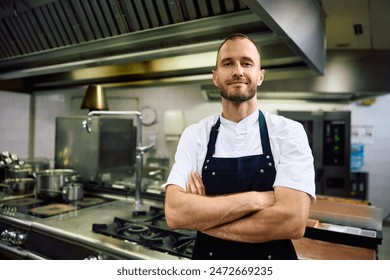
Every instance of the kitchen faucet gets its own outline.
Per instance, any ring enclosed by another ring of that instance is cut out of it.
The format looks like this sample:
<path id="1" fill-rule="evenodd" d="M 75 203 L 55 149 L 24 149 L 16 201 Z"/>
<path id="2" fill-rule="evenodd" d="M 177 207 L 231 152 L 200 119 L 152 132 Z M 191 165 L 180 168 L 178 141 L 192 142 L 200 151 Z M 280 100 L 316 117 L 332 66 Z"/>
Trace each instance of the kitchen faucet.
<path id="1" fill-rule="evenodd" d="M 137 111 L 89 111 L 87 119 L 82 122 L 83 127 L 87 130 L 89 134 L 92 130 L 92 116 L 107 115 L 130 115 L 137 116 L 137 126 L 136 135 L 137 139 L 136 154 L 136 160 L 135 181 L 135 210 L 141 210 L 142 203 L 141 188 L 141 182 L 143 162 L 143 155 L 148 151 L 156 145 L 152 144 L 147 146 L 142 146 L 142 116 L 141 112 Z"/>

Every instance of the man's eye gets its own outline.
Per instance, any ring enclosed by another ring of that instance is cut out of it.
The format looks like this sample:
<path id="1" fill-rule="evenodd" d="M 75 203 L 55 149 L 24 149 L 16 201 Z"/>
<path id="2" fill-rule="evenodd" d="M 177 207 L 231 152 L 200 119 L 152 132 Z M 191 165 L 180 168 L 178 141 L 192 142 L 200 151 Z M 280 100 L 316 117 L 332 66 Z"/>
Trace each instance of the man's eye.
<path id="1" fill-rule="evenodd" d="M 228 62 L 224 63 L 223 62 L 223 66 L 227 67 L 232 65 L 232 63 Z"/>

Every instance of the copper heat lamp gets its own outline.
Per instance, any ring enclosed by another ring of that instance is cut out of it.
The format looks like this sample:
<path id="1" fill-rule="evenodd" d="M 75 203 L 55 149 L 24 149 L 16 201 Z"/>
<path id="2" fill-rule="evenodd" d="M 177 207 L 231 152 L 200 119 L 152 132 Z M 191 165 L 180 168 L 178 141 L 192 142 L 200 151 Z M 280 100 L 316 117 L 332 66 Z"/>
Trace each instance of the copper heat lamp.
<path id="1" fill-rule="evenodd" d="M 98 111 L 104 110 L 108 110 L 107 100 L 106 99 L 104 91 L 101 85 L 89 85 L 85 93 L 84 98 L 82 102 L 81 109 L 89 109 L 89 111 L 100 110 Z"/>

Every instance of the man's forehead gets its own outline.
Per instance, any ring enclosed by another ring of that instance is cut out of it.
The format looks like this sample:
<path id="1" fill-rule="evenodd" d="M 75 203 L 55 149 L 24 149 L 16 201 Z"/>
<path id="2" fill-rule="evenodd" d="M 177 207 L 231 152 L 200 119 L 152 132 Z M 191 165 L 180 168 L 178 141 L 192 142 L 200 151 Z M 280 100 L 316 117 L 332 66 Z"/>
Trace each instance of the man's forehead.
<path id="1" fill-rule="evenodd" d="M 218 54 L 218 60 L 223 60 L 236 58 L 245 59 L 251 59 L 255 61 L 259 61 L 260 58 L 259 53 L 256 46 L 249 40 L 244 38 L 237 38 L 239 39 L 231 40 L 227 41 L 222 45 Z"/>

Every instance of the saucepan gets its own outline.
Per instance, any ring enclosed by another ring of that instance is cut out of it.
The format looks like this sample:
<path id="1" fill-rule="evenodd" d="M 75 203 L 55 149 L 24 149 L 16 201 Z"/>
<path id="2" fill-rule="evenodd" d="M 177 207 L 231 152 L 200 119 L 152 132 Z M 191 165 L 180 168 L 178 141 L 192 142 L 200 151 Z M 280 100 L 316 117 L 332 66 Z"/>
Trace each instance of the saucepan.
<path id="1" fill-rule="evenodd" d="M 70 183 L 66 183 L 62 188 L 62 196 L 65 202 L 70 203 L 78 201 L 82 199 L 84 195 L 84 189 L 83 184 L 75 182 L 68 182 Z"/>
<path id="2" fill-rule="evenodd" d="M 78 179 L 78 174 L 75 170 L 69 169 L 46 169 L 48 170 L 39 171 L 34 173 L 36 180 L 36 193 L 38 197 L 43 198 L 62 198 L 62 188 L 66 183 L 70 182 L 74 182 Z"/>
<path id="3" fill-rule="evenodd" d="M 35 179 L 31 178 L 13 178 L 11 179 L 6 179 L 3 184 L 1 182 L 0 187 L 10 194 L 15 195 L 30 194 L 34 192 L 35 187 L 36 183 Z"/>

